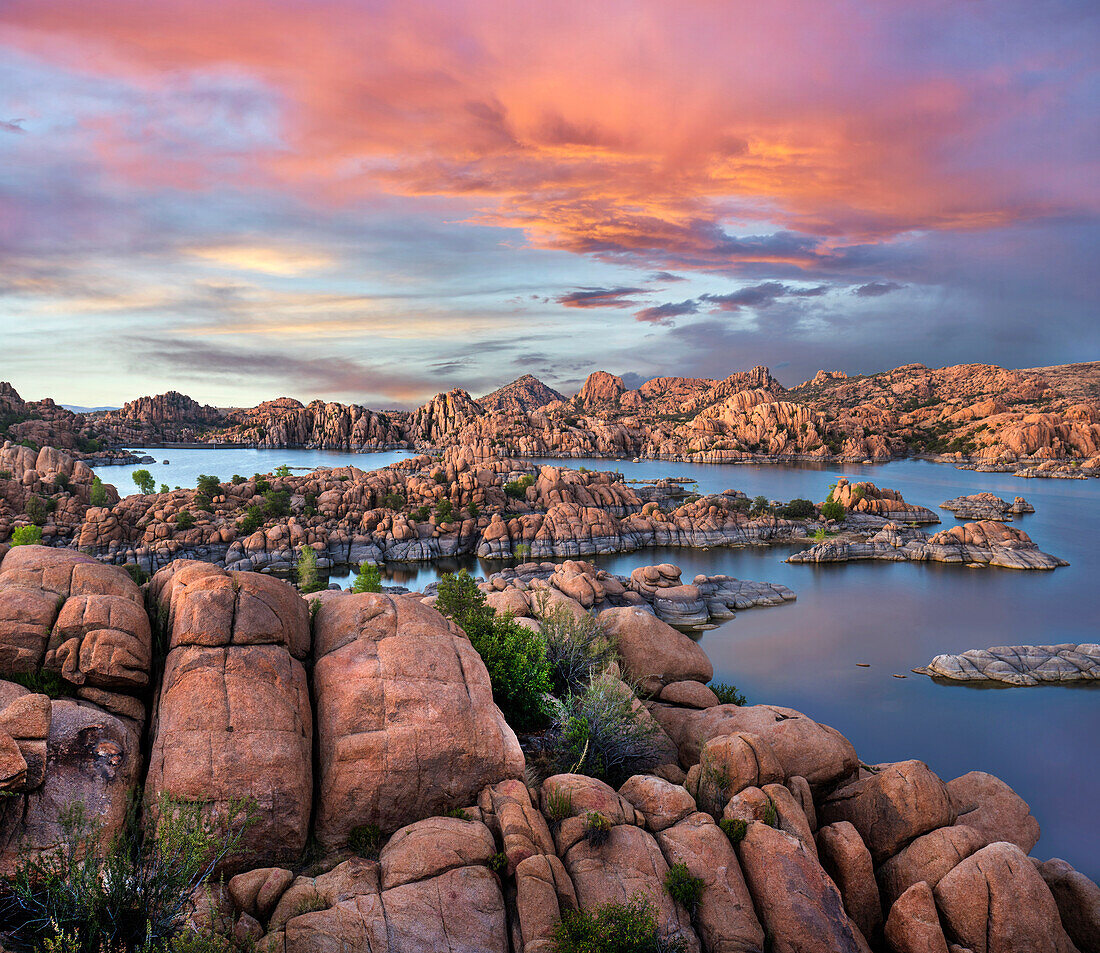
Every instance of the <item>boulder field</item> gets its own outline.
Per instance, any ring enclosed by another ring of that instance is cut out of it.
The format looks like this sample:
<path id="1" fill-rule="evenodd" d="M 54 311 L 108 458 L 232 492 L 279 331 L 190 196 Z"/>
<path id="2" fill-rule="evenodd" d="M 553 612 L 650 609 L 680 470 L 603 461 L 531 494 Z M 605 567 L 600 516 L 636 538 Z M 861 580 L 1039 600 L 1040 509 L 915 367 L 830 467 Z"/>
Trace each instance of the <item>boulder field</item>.
<path id="1" fill-rule="evenodd" d="M 565 570 L 553 598 L 576 613 L 595 608 L 662 739 L 663 763 L 615 789 L 591 776 L 531 774 L 519 739 L 495 705 L 486 668 L 462 631 L 431 608 L 431 598 L 326 591 L 305 597 L 271 577 L 182 559 L 163 568 L 141 589 L 125 571 L 74 552 L 32 545 L 10 549 L 0 557 L 0 673 L 10 679 L 51 672 L 72 695 L 52 698 L 0 679 L 0 867 L 10 872 L 20 851 L 45 851 L 58 842 L 64 810 L 81 801 L 107 838 L 122 829 L 131 793 L 144 782 L 147 807 L 169 798 L 196 801 L 217 821 L 241 798 L 253 803 L 257 821 L 202 898 L 203 915 L 263 952 L 294 953 L 335 950 L 405 953 L 551 953 L 563 914 L 644 899 L 656 913 L 659 933 L 696 953 L 920 953 L 968 950 L 974 953 L 1095 953 L 1100 932 L 1100 888 L 1062 861 L 1029 858 L 1040 833 L 1027 805 L 1002 781 L 977 771 L 946 782 L 920 761 L 865 765 L 842 734 L 791 708 L 724 704 L 706 686 L 713 669 L 699 646 L 657 617 L 646 599 L 602 608 L 591 573 Z M 664 886 L 674 865 L 702 884 L 696 902 L 684 907 Z M 378 830 L 376 849 L 355 851 L 363 824 Z M 662 587 L 645 571 L 638 583 Z"/>

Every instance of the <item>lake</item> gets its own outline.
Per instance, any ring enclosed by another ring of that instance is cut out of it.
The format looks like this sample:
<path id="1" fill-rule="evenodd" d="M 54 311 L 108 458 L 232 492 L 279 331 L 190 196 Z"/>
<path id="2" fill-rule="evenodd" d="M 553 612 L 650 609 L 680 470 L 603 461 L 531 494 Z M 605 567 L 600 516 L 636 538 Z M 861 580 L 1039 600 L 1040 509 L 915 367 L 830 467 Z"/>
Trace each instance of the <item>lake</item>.
<path id="1" fill-rule="evenodd" d="M 696 550 L 660 549 L 592 558 L 600 567 L 625 575 L 636 566 L 669 561 L 681 566 L 685 582 L 699 572 L 784 583 L 797 592 L 798 601 L 774 608 L 750 610 L 699 637 L 720 679 L 736 684 L 753 703 L 764 702 L 795 708 L 844 732 L 865 762 L 919 758 L 947 780 L 972 769 L 1000 776 L 1028 801 L 1044 832 L 1034 854 L 1064 858 L 1093 879 L 1100 877 L 1100 689 L 1055 686 L 989 689 L 937 684 L 910 671 L 938 654 L 999 645 L 1097 641 L 1100 596 L 1100 481 L 1026 480 L 1007 474 L 974 473 L 920 460 L 849 466 L 731 465 L 547 459 L 538 462 L 621 471 L 628 480 L 682 475 L 697 480 L 701 493 L 737 488 L 751 497 L 823 499 L 837 476 L 868 480 L 901 491 L 906 500 L 939 511 L 945 528 L 958 522 L 938 505 L 951 497 L 987 490 L 1007 499 L 1025 495 L 1037 512 L 1015 520 L 1044 550 L 1067 559 L 1071 566 L 1046 573 L 927 564 L 863 563 L 810 566 L 782 562 L 795 547 Z M 343 454 L 317 451 L 157 450 L 149 453 L 172 463 L 147 467 L 159 482 L 194 486 L 198 472 L 248 475 L 280 465 L 382 467 L 403 453 Z M 438 566 L 386 566 L 387 579 L 416 590 L 445 571 L 464 567 L 483 575 L 498 566 L 471 559 Z M 102 468 L 99 473 L 123 492 L 133 491 L 129 468 Z M 348 574 L 331 577 L 347 584 Z"/>

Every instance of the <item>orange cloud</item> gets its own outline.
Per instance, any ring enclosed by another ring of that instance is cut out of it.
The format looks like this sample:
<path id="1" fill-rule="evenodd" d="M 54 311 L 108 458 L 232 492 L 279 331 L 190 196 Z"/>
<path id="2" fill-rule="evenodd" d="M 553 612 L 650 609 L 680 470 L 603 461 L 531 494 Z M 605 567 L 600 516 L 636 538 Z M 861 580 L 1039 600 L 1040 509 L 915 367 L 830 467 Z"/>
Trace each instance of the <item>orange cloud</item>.
<path id="1" fill-rule="evenodd" d="M 320 204 L 379 201 L 386 195 L 443 197 L 472 222 L 522 229 L 531 244 L 612 258 L 631 256 L 663 266 L 719 270 L 753 262 L 812 268 L 854 243 L 888 240 L 914 230 L 983 229 L 1097 202 L 1097 196 L 1036 184 L 1033 167 L 1001 154 L 1017 123 L 1041 121 L 1045 92 L 1015 83 L 1015 75 L 1046 64 L 928 62 L 906 33 L 910 6 L 894 1 L 867 7 L 856 3 L 620 0 L 539 4 L 492 0 L 439 3 L 223 0 L 83 0 L 10 0 L 0 41 L 48 59 L 155 90 L 172 86 L 186 70 L 246 75 L 265 84 L 277 102 L 283 146 L 261 146 L 217 170 L 243 188 L 279 186 Z M 211 157 L 199 149 L 150 162 L 150 150 L 163 147 L 161 130 L 136 129 L 105 119 L 89 129 L 102 164 L 132 182 L 202 189 Z M 968 12 L 939 9 L 945 29 L 964 27 Z"/>

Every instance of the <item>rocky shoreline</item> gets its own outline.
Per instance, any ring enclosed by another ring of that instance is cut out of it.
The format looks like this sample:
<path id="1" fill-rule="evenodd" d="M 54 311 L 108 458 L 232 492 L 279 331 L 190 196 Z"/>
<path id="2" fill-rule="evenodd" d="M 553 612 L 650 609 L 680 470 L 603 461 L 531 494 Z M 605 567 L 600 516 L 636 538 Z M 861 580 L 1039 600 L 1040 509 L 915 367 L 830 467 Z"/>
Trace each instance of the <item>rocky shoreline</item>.
<path id="1" fill-rule="evenodd" d="M 865 765 L 842 734 L 788 707 L 722 703 L 708 685 L 713 669 L 701 648 L 639 603 L 599 609 L 599 576 L 583 566 L 555 567 L 559 605 L 592 620 L 613 641 L 618 659 L 599 677 L 629 694 L 638 685 L 637 716 L 651 724 L 657 764 L 614 787 L 590 774 L 538 774 L 495 703 L 485 666 L 463 631 L 431 608 L 432 597 L 324 592 L 303 596 L 273 577 L 178 560 L 140 589 L 126 572 L 75 552 L 31 545 L 0 552 L 0 658 L 9 677 L 52 671 L 77 697 L 49 697 L 0 679 L 0 791 L 0 867 L 10 872 L 22 851 L 45 852 L 61 837 L 65 804 L 93 804 L 105 838 L 123 829 L 130 795 L 143 778 L 147 805 L 164 796 L 196 801 L 212 819 L 241 796 L 253 798 L 257 818 L 194 904 L 192 921 L 268 953 L 305 953 L 333 949 L 468 953 L 554 953 L 562 918 L 596 914 L 608 903 L 642 903 L 662 939 L 698 953 L 926 953 L 954 948 L 995 953 L 1093 953 L 1100 930 L 1100 888 L 1062 861 L 1030 859 L 1040 828 L 1027 805 L 1001 780 L 977 770 L 945 782 L 919 760 Z M 486 583 L 490 595 L 516 592 L 542 578 L 539 566 Z M 630 577 L 641 588 L 676 589 L 670 568 L 649 566 Z M 691 896 L 669 886 L 688 878 Z"/>

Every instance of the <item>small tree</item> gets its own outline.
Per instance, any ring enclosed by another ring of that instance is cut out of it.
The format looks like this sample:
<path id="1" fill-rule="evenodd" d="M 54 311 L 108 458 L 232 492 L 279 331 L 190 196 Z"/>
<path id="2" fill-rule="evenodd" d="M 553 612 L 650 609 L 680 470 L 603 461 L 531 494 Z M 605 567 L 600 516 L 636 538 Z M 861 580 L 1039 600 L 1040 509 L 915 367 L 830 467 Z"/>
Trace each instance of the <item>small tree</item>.
<path id="1" fill-rule="evenodd" d="M 297 579 L 299 591 L 303 593 L 309 593 L 318 591 L 324 588 L 324 584 L 321 579 L 316 552 L 313 547 L 305 544 L 301 547 L 297 565 Z"/>
<path id="2" fill-rule="evenodd" d="M 95 475 L 91 486 L 89 499 L 92 506 L 99 507 L 104 507 L 108 505 L 108 499 L 106 489 L 101 479 Z"/>
<path id="3" fill-rule="evenodd" d="M 352 593 L 378 593 L 382 592 L 381 581 L 381 573 L 378 567 L 364 561 L 360 566 L 358 573 L 352 587 Z"/>
<path id="4" fill-rule="evenodd" d="M 154 493 L 156 488 L 156 481 L 152 474 L 146 469 L 140 469 L 133 471 L 132 476 L 135 485 L 142 495 L 150 495 Z"/>
<path id="5" fill-rule="evenodd" d="M 194 527 L 195 523 L 195 516 L 187 509 L 182 509 L 177 513 L 176 522 L 176 526 L 178 530 L 188 530 Z"/>
<path id="6" fill-rule="evenodd" d="M 18 527 L 13 530 L 11 538 L 11 545 L 14 546 L 39 544 L 42 540 L 42 531 L 40 527 L 36 525 Z"/>
<path id="7" fill-rule="evenodd" d="M 820 510 L 821 516 L 827 520 L 839 522 L 845 518 L 846 511 L 843 505 L 833 499 L 821 505 Z"/>

